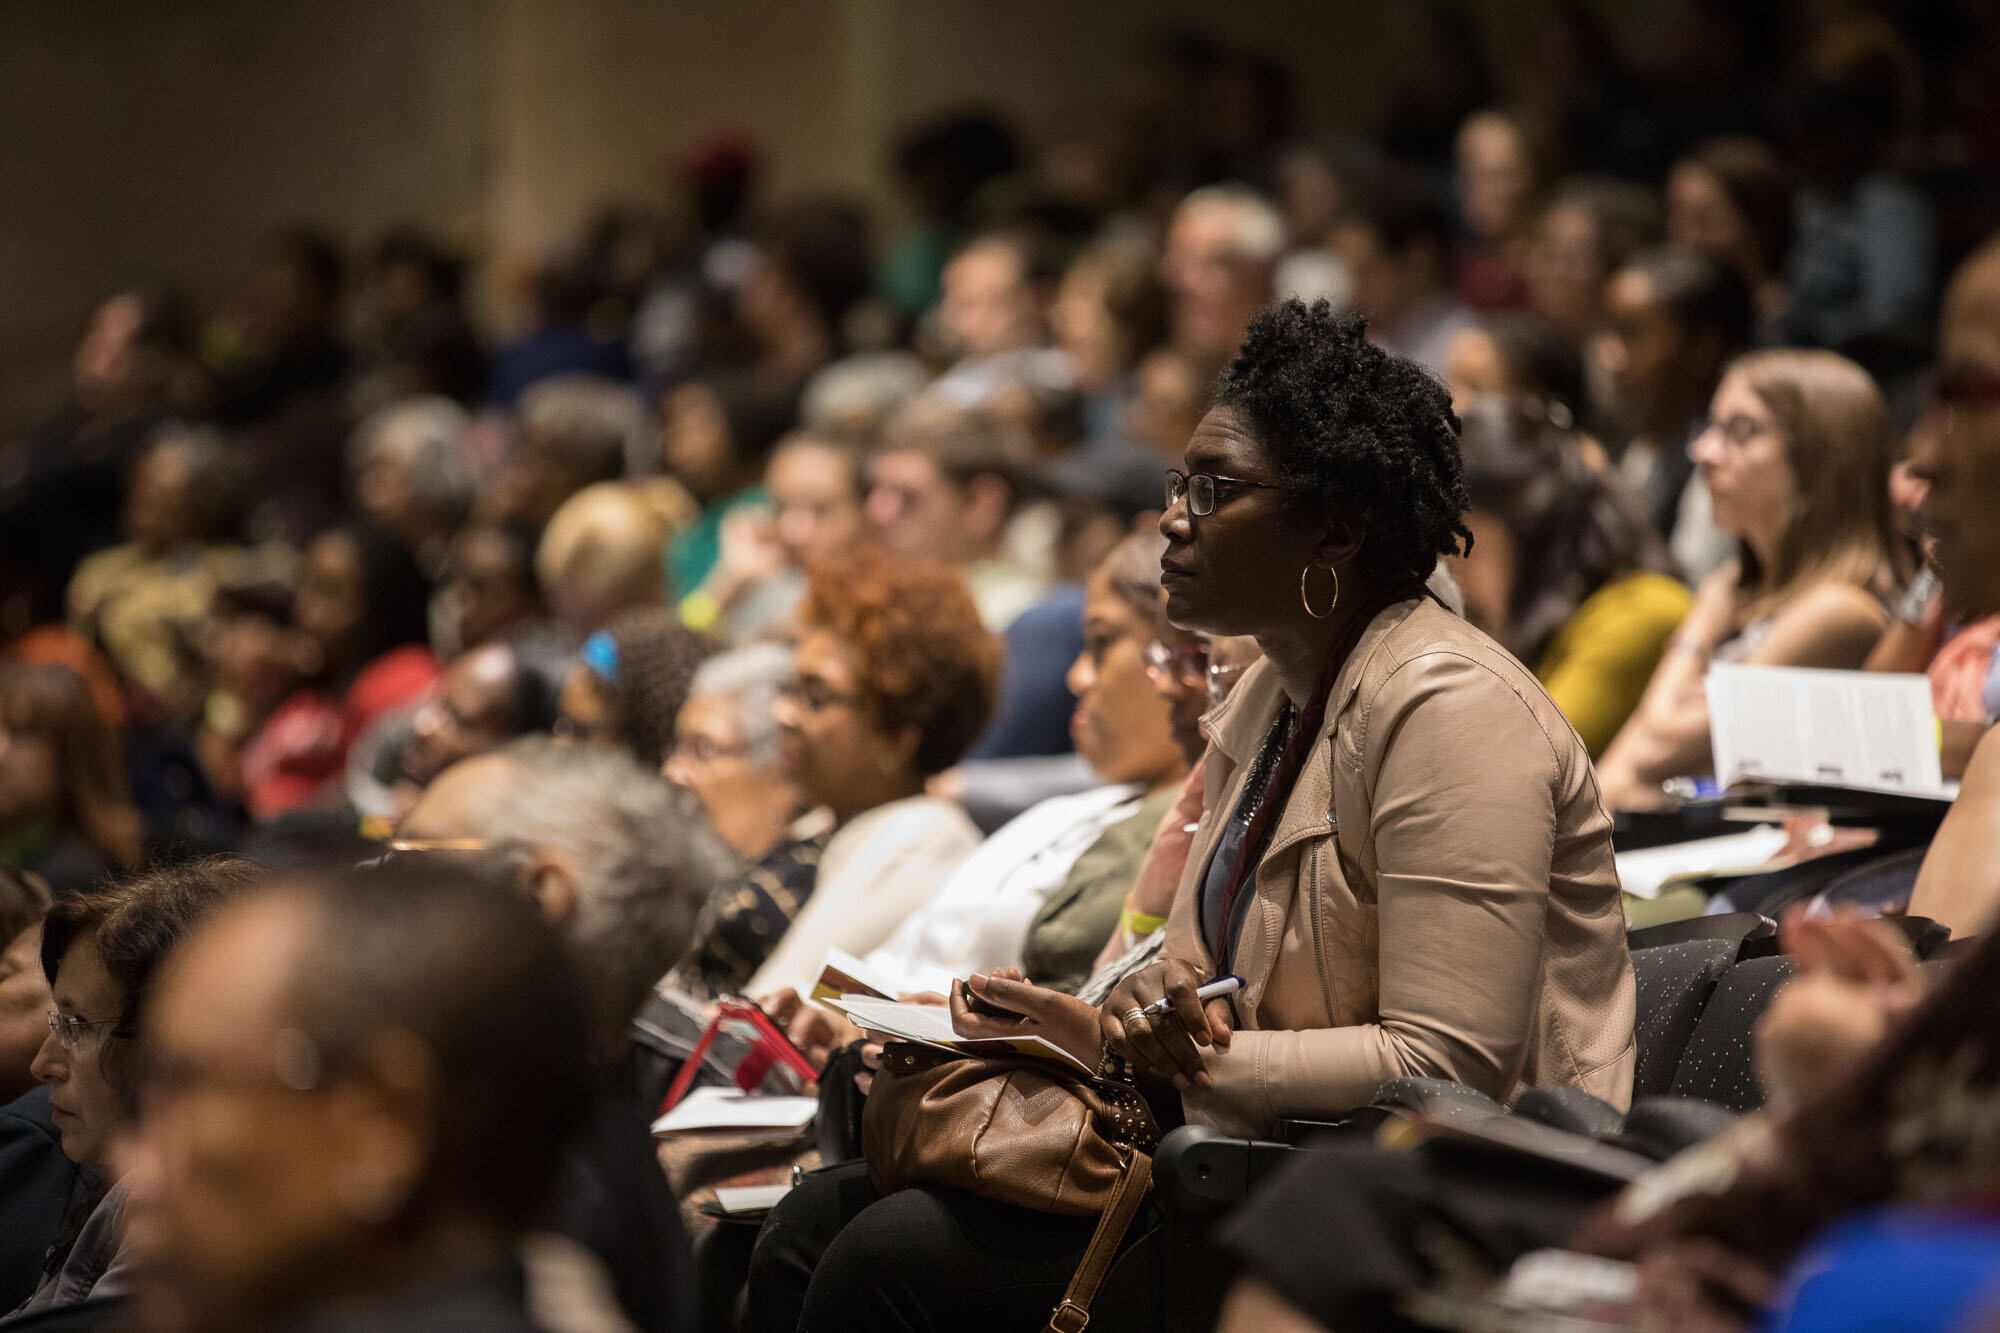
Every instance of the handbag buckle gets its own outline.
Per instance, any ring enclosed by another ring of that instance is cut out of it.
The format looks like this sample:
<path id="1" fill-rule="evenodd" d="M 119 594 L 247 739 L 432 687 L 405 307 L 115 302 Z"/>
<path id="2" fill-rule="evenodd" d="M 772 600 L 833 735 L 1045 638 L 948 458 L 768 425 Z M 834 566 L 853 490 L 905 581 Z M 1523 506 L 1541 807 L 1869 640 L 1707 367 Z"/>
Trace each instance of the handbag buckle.
<path id="1" fill-rule="evenodd" d="M 1056 1333 L 1082 1333 L 1090 1323 L 1090 1313 L 1085 1307 L 1066 1297 L 1056 1308 L 1050 1318 L 1048 1328 Z"/>

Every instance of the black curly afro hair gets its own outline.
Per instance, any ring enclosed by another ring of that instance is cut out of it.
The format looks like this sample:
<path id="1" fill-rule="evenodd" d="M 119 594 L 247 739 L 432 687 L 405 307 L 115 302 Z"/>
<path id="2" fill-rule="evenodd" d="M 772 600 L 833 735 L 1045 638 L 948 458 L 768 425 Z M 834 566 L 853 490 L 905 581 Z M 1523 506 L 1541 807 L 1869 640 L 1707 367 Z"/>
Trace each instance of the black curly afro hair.
<path id="1" fill-rule="evenodd" d="M 1367 340 L 1364 317 L 1336 314 L 1324 298 L 1309 305 L 1291 298 L 1253 318 L 1239 353 L 1220 380 L 1213 406 L 1228 409 L 1266 450 L 1293 505 L 1314 512 L 1340 511 L 1365 533 L 1359 559 L 1372 576 L 1385 580 L 1429 577 L 1439 556 L 1470 550 L 1471 536 L 1461 517 L 1469 502 L 1458 441 L 1459 423 L 1444 385 L 1411 360 L 1390 355 Z"/>

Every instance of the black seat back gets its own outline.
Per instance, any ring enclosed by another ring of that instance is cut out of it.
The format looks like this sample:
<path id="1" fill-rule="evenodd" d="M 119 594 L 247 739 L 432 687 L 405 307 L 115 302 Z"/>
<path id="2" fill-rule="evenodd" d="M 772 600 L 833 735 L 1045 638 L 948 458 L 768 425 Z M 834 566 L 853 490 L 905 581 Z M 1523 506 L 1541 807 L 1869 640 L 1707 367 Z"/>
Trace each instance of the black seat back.
<path id="1" fill-rule="evenodd" d="M 1790 959 L 1782 955 L 1741 962 L 1730 968 L 1716 984 L 1688 1042 L 1667 1091 L 1678 1096 L 1696 1097 L 1740 1112 L 1759 1108 L 1764 1098 L 1754 1070 L 1752 1043 L 1753 1028 L 1778 987 L 1794 970 Z"/>
<path id="2" fill-rule="evenodd" d="M 1633 1097 L 1663 1094 L 1671 1084 L 1685 1048 L 1718 981 L 1736 959 L 1740 941 L 1726 936 L 1635 949 L 1632 954 L 1637 986 L 1635 1034 L 1637 1056 Z"/>

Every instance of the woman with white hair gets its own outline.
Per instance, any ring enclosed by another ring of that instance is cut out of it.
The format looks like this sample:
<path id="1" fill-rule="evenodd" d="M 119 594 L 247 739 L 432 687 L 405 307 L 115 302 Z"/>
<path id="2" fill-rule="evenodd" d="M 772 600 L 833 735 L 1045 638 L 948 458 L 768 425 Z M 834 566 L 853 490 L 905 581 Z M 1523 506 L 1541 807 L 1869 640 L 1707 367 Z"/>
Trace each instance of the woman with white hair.
<path id="1" fill-rule="evenodd" d="M 399 401 L 376 411 L 364 421 L 352 439 L 349 461 L 359 507 L 412 552 L 426 576 L 435 578 L 443 567 L 448 544 L 470 512 L 476 484 L 463 447 L 470 421 L 463 407 L 440 395 Z"/>
<path id="2" fill-rule="evenodd" d="M 782 936 L 811 892 L 832 822 L 821 812 L 800 816 L 806 800 L 781 764 L 773 706 L 792 669 L 792 651 L 781 643 L 757 643 L 710 659 L 697 671 L 677 721 L 673 745 L 662 769 L 667 778 L 697 796 L 711 823 L 746 863 L 743 874 L 719 886 L 704 908 L 691 947 L 666 984 L 702 998 L 740 992 Z"/>

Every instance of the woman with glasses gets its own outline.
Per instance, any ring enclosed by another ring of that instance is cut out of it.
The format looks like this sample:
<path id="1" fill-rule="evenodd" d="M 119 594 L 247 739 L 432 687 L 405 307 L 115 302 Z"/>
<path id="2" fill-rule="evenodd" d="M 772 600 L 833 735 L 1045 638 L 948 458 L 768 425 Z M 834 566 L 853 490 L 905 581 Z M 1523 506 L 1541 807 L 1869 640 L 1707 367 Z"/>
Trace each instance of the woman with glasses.
<path id="1" fill-rule="evenodd" d="M 958 762 L 986 722 L 995 694 L 1000 651 L 956 571 L 932 561 L 858 547 L 813 565 L 799 616 L 802 631 L 789 676 L 773 705 L 781 762 L 810 802 L 828 809 L 836 826 L 820 861 L 811 898 L 746 988 L 753 997 L 810 989 L 830 946 L 861 956 L 880 945 L 980 842 L 979 830 L 957 805 L 925 793 L 926 780 Z"/>
<path id="2" fill-rule="evenodd" d="M 230 896 L 249 886 L 259 872 L 249 861 L 218 857 L 191 861 L 142 874 L 57 901 L 42 924 L 41 963 L 53 996 L 47 1036 L 31 1067 L 35 1077 L 48 1087 L 52 1122 L 64 1156 L 82 1168 L 85 1190 L 56 1234 L 41 1238 L 48 1255 L 43 1277 L 22 1310 L 45 1310 L 124 1293 L 127 1274 L 121 1260 L 126 1195 L 119 1185 L 112 1149 L 132 1114 L 136 1064 L 142 1061 L 137 1025 L 153 978 L 169 951 Z M 25 1201 L 0 1198 L 0 1213 L 14 1219 L 30 1215 Z"/>
<path id="3" fill-rule="evenodd" d="M 1528 669 L 1424 591 L 1425 579 L 1466 538 L 1457 427 L 1445 389 L 1420 367 L 1370 344 L 1363 321 L 1291 300 L 1258 316 L 1168 485 L 1162 566 L 1167 618 L 1186 631 L 1254 637 L 1265 653 L 1209 722 L 1202 811 L 1157 958 L 1119 981 L 1100 1008 L 1006 976 L 970 976 L 973 995 L 1030 1017 L 1032 1027 L 980 1016 L 954 996 L 953 1023 L 964 1036 L 1042 1035 L 1096 1068 L 1109 1045 L 1158 1084 L 1159 1117 L 1267 1138 L 1280 1117 L 1326 1118 L 1370 1103 L 1383 1081 L 1407 1075 L 1455 1079 L 1501 1099 L 1532 1085 L 1573 1085 L 1622 1107 L 1631 1096 L 1635 996 L 1609 830 L 1585 750 Z M 760 1332 L 846 1328 L 1021 1328 L 1047 1321 L 1074 1273 L 1098 1219 L 1035 1215 L 993 1199 L 926 1185 L 881 1197 L 834 1173 L 793 1190 L 768 1219 L 751 1272 L 750 1324 Z M 1125 1285 L 1090 1311 L 1093 1328 L 1157 1328 L 1164 1292 Z M 1238 994 L 1201 1003 L 1195 989 L 1225 972 L 1243 979 Z M 1149 1229 L 1143 1210 L 1128 1243 Z"/>
<path id="4" fill-rule="evenodd" d="M 1606 751 L 1598 769 L 1607 805 L 1620 810 L 1655 809 L 1667 803 L 1663 782 L 1709 774 L 1712 756 L 1704 678 L 1712 661 L 1795 667 L 1860 668 L 1889 622 L 1889 607 L 1908 572 L 1908 555 L 1893 526 L 1888 487 L 1894 441 L 1883 397 L 1866 371 L 1843 357 L 1823 351 L 1778 350 L 1753 353 L 1733 362 L 1716 389 L 1708 422 L 1689 447 L 1711 497 L 1716 526 L 1736 539 L 1738 555 L 1706 580 L 1633 715 Z"/>

